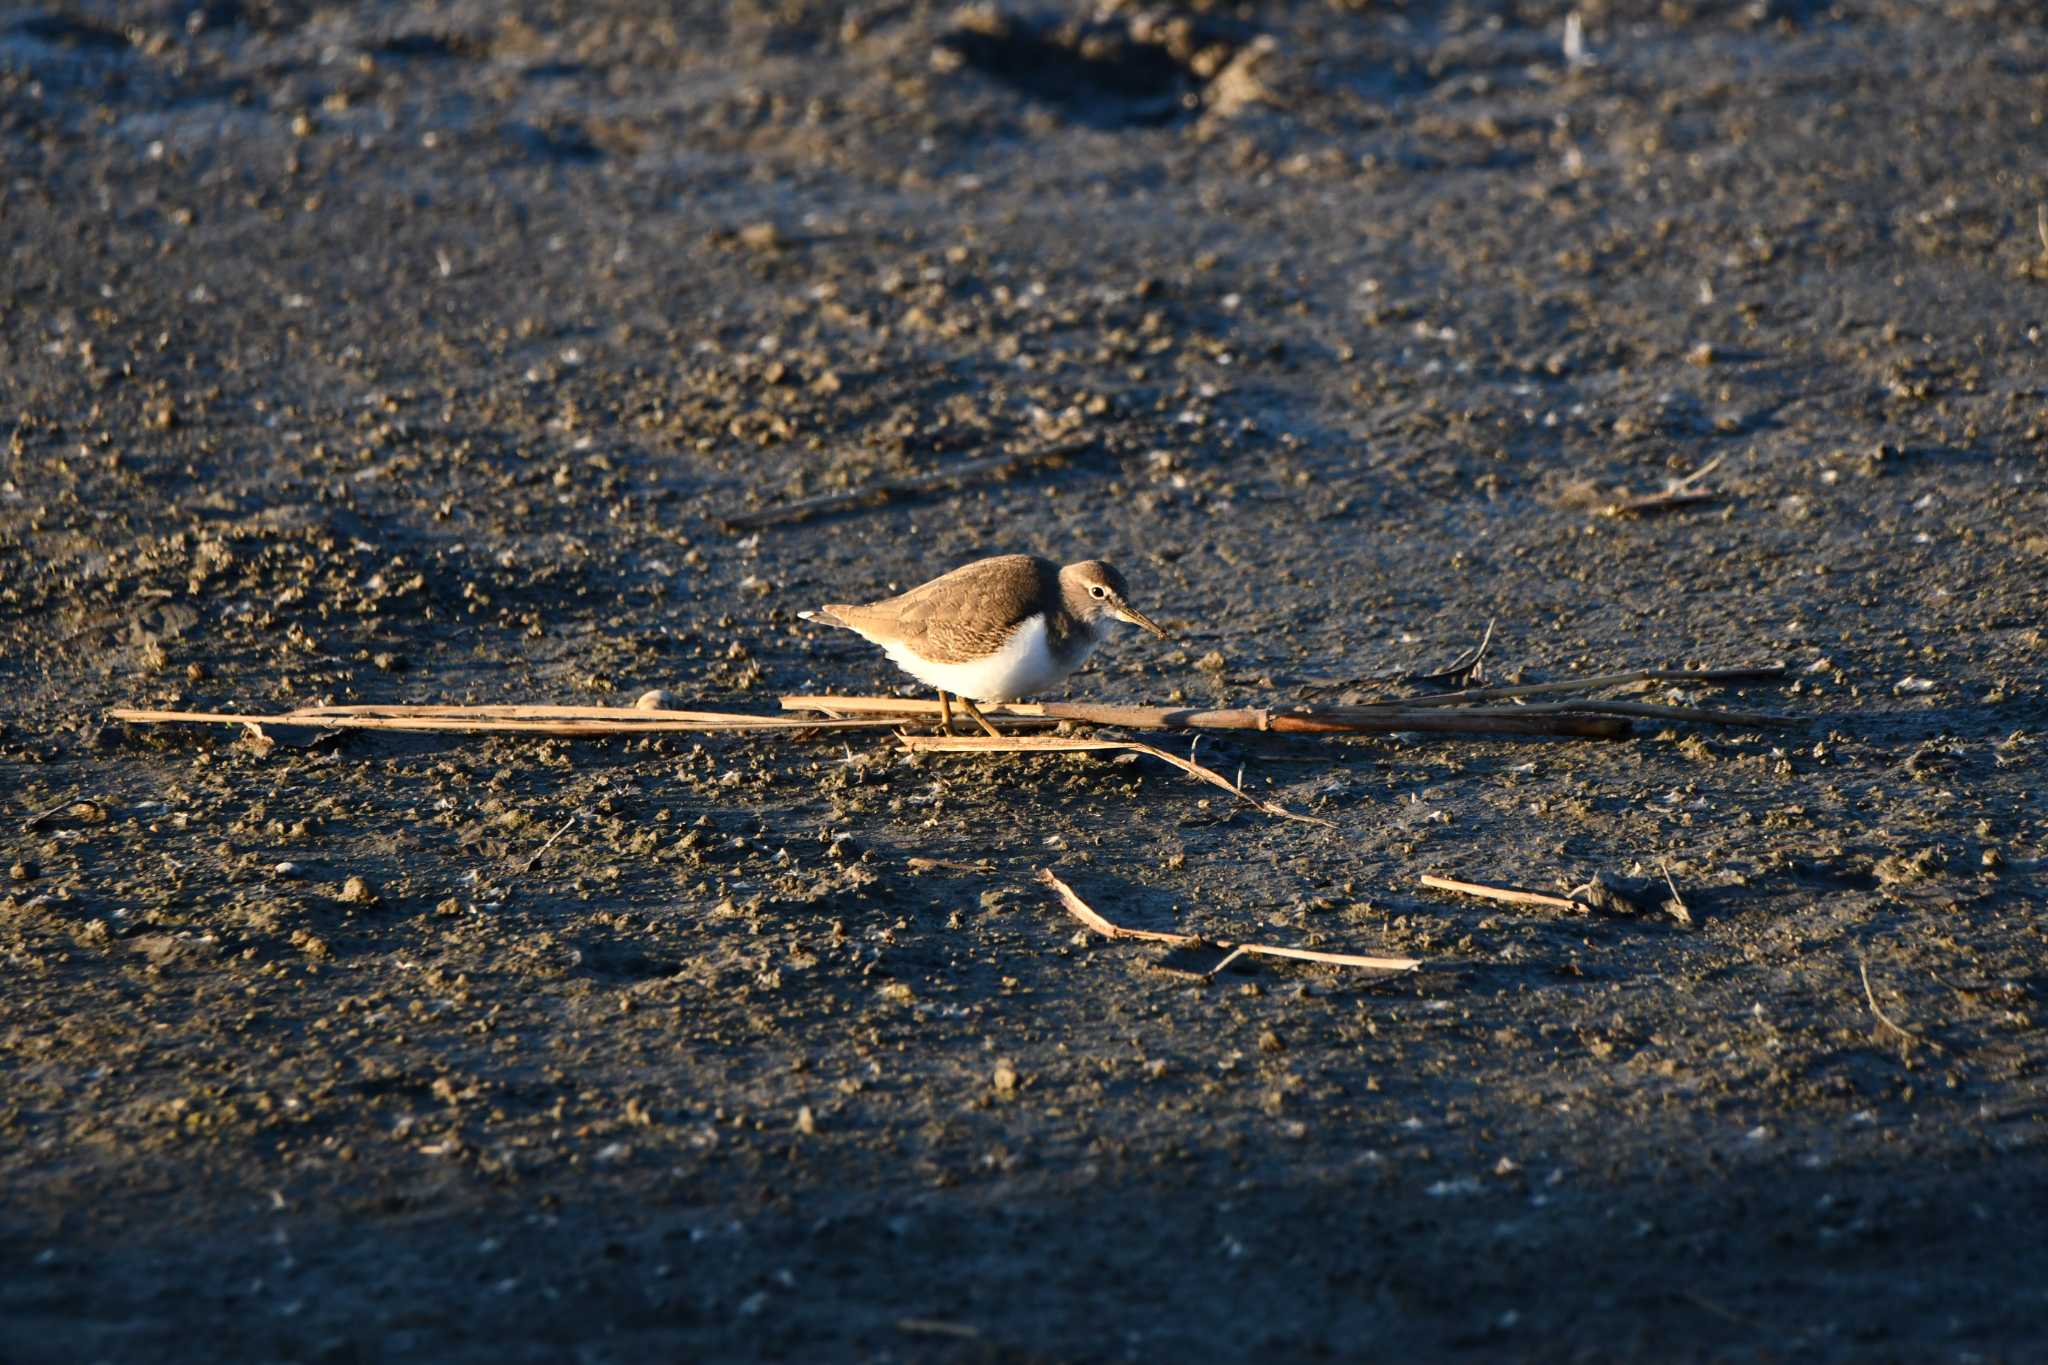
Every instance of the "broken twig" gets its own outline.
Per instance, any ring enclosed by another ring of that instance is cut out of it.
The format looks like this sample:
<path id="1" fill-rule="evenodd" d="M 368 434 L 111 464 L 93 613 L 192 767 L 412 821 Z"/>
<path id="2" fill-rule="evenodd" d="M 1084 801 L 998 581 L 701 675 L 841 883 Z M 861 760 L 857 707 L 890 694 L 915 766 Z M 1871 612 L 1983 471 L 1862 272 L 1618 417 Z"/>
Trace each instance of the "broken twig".
<path id="1" fill-rule="evenodd" d="M 1571 889 L 1565 896 L 1428 875 L 1419 878 L 1422 886 L 1497 902 L 1565 911 L 1580 915 L 1604 915 L 1632 918 L 1655 912 L 1664 914 L 1683 927 L 1692 928 L 1695 922 L 1667 873 L 1664 880 L 1672 895 L 1668 901 L 1652 902 L 1652 884 L 1606 872 L 1595 872 L 1586 882 Z"/>
<path id="2" fill-rule="evenodd" d="M 1867 970 L 1867 962 L 1859 952 L 1858 959 L 1859 974 L 1869 1007 L 1876 1019 L 1888 1029 L 1909 1043 L 1927 1046 L 1937 1052 L 1941 1050 L 1938 1045 L 1894 1022 L 1881 1008 L 1875 998 Z"/>
<path id="3" fill-rule="evenodd" d="M 1402 708 L 1460 706 L 1470 703 L 1549 694 L 1587 693 L 1647 682 L 1715 684 L 1782 680 L 1789 668 L 1783 662 L 1757 665 L 1698 669 L 1646 669 L 1529 683 L 1494 685 L 1420 697 L 1394 699 L 1369 705 Z"/>
<path id="4" fill-rule="evenodd" d="M 1531 705 L 1517 709 L 1522 714 L 1614 715 L 1678 720 L 1735 727 L 1768 728 L 1792 727 L 1802 723 L 1801 717 L 1777 713 L 1672 706 L 1643 702 L 1604 700 L 1574 700 Z"/>
<path id="5" fill-rule="evenodd" d="M 1239 954 L 1256 955 L 1337 965 L 1406 972 L 1421 966 L 1419 959 L 1374 956 L 1205 939 L 1197 935 L 1131 928 L 1114 924 L 1082 900 L 1075 891 L 1049 869 L 1041 869 L 1037 879 L 1055 893 L 1068 913 L 1105 939 L 1131 939 L 1163 943 L 1178 947 L 1213 947 L 1229 954 L 1210 974 Z"/>
<path id="6" fill-rule="evenodd" d="M 1699 483 L 1726 459 L 1724 453 L 1686 476 L 1667 480 L 1663 489 L 1652 493 L 1637 495 L 1626 495 L 1601 509 L 1603 515 L 1611 517 L 1654 513 L 1715 499 L 1721 496 L 1712 490 L 1698 487 Z"/>
<path id="7" fill-rule="evenodd" d="M 1449 683 L 1461 687 L 1482 674 L 1485 659 L 1495 631 L 1496 619 L 1490 618 L 1478 644 L 1448 665 L 1432 673 L 1411 673 L 1403 680 L 1418 685 Z"/>
<path id="8" fill-rule="evenodd" d="M 1420 732 L 1620 739 L 1636 733 L 1630 718 L 1641 717 L 1743 727 L 1797 724 L 1797 718 L 1766 713 L 1666 706 L 1646 702 L 1567 699 L 1533 705 L 1479 706 L 1471 703 L 1554 694 L 1581 694 L 1642 682 L 1709 684 L 1782 678 L 1784 665 L 1693 670 L 1647 670 L 1461 691 L 1351 706 L 1199 708 L 1065 703 L 1015 703 L 985 707 L 989 714 L 1033 726 L 1065 721 L 1146 729 L 1255 731 L 1288 734 L 1358 734 Z M 300 727 L 322 731 L 381 730 L 392 732 L 530 734 L 567 738 L 660 734 L 893 728 L 907 718 L 939 718 L 938 704 L 917 698 L 829 696 L 782 696 L 783 710 L 819 713 L 823 718 L 634 706 L 464 705 L 314 705 L 274 714 L 114 707 L 107 718 L 136 725 L 200 724 L 241 726 L 264 739 L 262 727 Z"/>
<path id="9" fill-rule="evenodd" d="M 521 876 L 530 873 L 544 855 L 586 812 L 578 811 L 562 824 L 522 865 L 520 869 Z"/>
<path id="10" fill-rule="evenodd" d="M 1425 874 L 1419 879 L 1422 886 L 1499 902 L 1563 910 L 1578 914 L 1587 914 L 1591 910 L 1587 904 L 1571 898 L 1507 887 L 1502 887 Z"/>
<path id="11" fill-rule="evenodd" d="M 1694 927 L 1695 921 L 1690 908 L 1684 901 L 1666 864 L 1660 861 L 1659 868 L 1670 892 L 1670 899 L 1663 908 L 1668 915 L 1683 926 L 1689 928 Z"/>
<path id="12" fill-rule="evenodd" d="M 895 1323 L 897 1330 L 906 1335 L 950 1338 L 969 1341 L 978 1340 L 981 1336 L 980 1330 L 972 1325 L 942 1320 L 901 1316 Z"/>
<path id="13" fill-rule="evenodd" d="M 1627 717 L 1557 712 L 1537 713 L 1526 707 L 1447 710 L 1409 710 L 1396 704 L 1387 706 L 1209 709 L 1069 703 L 1008 703 L 983 706 L 990 718 L 1046 722 L 1059 720 L 1140 729 L 1255 731 L 1294 734 L 1349 734 L 1427 732 L 1619 739 L 1635 733 Z M 783 708 L 843 717 L 869 715 L 938 718 L 938 703 L 909 698 L 824 695 L 781 697 Z"/>
<path id="14" fill-rule="evenodd" d="M 994 870 L 993 862 L 986 859 L 971 862 L 915 856 L 906 859 L 906 868 L 915 875 L 933 871 L 950 871 L 985 874 Z"/>
<path id="15" fill-rule="evenodd" d="M 1444 666 L 1432 671 L 1408 670 L 1393 673 L 1337 679 L 1307 681 L 1301 685 L 1300 695 L 1309 696 L 1355 688 L 1406 685 L 1424 686 L 1448 684 L 1461 688 L 1482 674 L 1484 661 L 1495 631 L 1496 620 L 1489 619 L 1481 640 Z"/>
<path id="16" fill-rule="evenodd" d="M 115 708 L 106 713 L 111 720 L 134 724 L 232 724 L 258 731 L 265 725 L 333 730 L 380 730 L 410 733 L 522 733 L 571 738 L 686 732 L 887 728 L 895 722 L 876 719 L 812 720 L 736 713 L 619 707 L 498 705 L 315 706 L 272 715 Z"/>

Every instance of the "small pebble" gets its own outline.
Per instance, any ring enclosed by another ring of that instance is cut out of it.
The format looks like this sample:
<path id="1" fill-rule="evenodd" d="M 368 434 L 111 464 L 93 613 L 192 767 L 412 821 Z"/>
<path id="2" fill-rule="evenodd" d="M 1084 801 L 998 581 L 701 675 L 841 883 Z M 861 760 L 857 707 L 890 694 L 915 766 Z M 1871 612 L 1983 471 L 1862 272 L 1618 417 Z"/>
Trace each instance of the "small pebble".
<path id="1" fill-rule="evenodd" d="M 677 698 L 667 689 L 655 688 L 642 693 L 636 700 L 634 704 L 637 709 L 650 710 L 672 709 Z"/>

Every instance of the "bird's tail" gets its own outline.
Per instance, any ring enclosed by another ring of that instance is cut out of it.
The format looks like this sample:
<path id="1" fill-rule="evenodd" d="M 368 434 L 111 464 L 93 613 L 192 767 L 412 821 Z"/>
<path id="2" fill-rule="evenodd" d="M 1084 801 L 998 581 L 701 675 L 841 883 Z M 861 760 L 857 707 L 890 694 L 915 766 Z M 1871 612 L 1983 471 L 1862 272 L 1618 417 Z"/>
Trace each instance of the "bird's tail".
<path id="1" fill-rule="evenodd" d="M 852 629 L 848 622 L 837 616 L 837 606 L 829 605 L 815 610 L 805 610 L 798 613 L 800 619 L 841 628 Z"/>

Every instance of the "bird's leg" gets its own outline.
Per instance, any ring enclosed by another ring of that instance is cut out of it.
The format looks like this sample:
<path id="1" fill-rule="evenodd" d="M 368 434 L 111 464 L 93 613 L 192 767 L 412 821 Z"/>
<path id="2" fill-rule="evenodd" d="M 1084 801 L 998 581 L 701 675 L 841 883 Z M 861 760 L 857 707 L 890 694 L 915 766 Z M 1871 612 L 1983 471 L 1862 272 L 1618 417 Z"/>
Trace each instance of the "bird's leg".
<path id="1" fill-rule="evenodd" d="M 938 689 L 938 695 L 942 711 L 941 726 L 944 733 L 949 736 L 953 735 L 952 720 L 952 712 L 948 694 L 942 689 Z"/>
<path id="2" fill-rule="evenodd" d="M 959 699 L 963 707 L 971 718 L 975 720 L 989 736 L 997 738 L 1005 738 L 1002 732 L 996 729 L 983 715 L 973 702 L 963 695 Z"/>

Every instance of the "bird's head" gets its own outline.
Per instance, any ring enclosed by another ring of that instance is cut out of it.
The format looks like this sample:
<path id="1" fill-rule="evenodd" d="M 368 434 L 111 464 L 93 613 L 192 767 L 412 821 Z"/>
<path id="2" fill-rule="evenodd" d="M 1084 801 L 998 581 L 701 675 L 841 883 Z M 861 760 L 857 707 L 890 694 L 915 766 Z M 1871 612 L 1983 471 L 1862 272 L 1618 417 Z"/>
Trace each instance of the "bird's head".
<path id="1" fill-rule="evenodd" d="M 1102 560 L 1089 560 L 1065 566 L 1060 572 L 1061 589 L 1069 611 L 1097 630 L 1105 620 L 1118 620 L 1138 626 L 1162 638 L 1168 634 L 1165 630 L 1128 603 L 1124 579 L 1114 567 Z"/>

